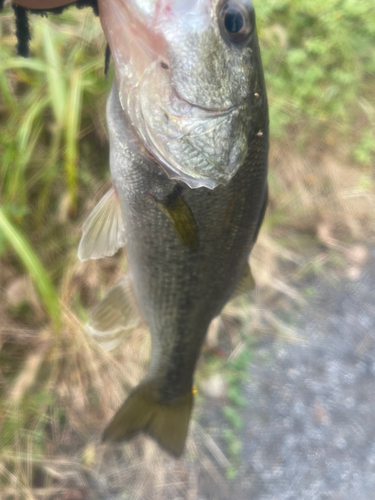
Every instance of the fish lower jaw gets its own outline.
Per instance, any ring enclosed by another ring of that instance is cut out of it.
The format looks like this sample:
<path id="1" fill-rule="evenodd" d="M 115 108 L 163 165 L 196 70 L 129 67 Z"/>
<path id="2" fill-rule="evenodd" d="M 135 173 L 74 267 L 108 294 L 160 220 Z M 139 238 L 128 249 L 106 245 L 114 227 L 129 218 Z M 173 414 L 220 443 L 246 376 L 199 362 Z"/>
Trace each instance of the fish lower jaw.
<path id="1" fill-rule="evenodd" d="M 229 104 L 224 107 L 221 106 L 217 107 L 206 107 L 202 104 L 200 104 L 183 96 L 176 88 L 175 86 L 172 86 L 174 93 L 178 100 L 194 109 L 200 110 L 206 113 L 207 118 L 212 117 L 217 117 L 229 114 L 239 107 L 237 105 Z"/>

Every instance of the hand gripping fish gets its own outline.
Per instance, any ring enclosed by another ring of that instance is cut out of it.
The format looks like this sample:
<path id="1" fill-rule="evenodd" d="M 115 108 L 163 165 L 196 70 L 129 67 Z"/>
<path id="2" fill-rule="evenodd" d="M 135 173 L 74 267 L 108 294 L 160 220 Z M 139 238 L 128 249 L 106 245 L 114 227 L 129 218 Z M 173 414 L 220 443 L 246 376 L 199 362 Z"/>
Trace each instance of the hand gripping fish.
<path id="1" fill-rule="evenodd" d="M 252 280 L 248 265 L 249 254 L 256 240 L 267 205 L 268 107 L 256 30 L 254 8 L 251 0 L 99 0 L 100 16 L 115 65 L 116 76 L 107 105 L 107 118 L 110 141 L 110 164 L 113 188 L 99 203 L 84 224 L 78 257 L 82 260 L 100 258 L 114 253 L 126 243 L 129 275 L 121 279 L 92 312 L 87 328 L 96 340 L 111 349 L 138 324 L 132 308 L 132 295 L 151 331 L 152 341 L 151 363 L 146 377 L 130 394 L 104 432 L 104 440 L 128 440 L 140 432 L 147 433 L 172 455 L 180 456 L 184 448 L 193 401 L 193 374 L 210 321 L 218 315 L 228 300 L 250 285 Z"/>

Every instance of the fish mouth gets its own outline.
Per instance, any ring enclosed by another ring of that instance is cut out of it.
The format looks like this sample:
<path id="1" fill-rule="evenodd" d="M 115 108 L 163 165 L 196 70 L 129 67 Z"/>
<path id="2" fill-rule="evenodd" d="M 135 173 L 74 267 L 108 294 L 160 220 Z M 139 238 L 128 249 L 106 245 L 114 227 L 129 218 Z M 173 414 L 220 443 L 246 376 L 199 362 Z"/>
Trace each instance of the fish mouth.
<path id="1" fill-rule="evenodd" d="M 195 102 L 191 101 L 184 97 L 182 95 L 176 88 L 172 83 L 171 87 L 174 93 L 179 100 L 194 108 L 198 109 L 207 114 L 207 117 L 216 117 L 223 116 L 229 114 L 236 109 L 242 105 L 240 104 L 232 105 L 227 107 L 211 108 L 205 107 Z"/>

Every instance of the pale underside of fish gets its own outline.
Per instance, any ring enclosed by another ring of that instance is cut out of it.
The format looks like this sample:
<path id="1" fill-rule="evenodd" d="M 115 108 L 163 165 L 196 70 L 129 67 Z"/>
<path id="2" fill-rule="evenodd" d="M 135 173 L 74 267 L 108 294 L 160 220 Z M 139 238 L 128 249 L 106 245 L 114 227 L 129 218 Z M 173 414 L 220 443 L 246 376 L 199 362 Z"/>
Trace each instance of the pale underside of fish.
<path id="1" fill-rule="evenodd" d="M 146 432 L 171 454 L 179 456 L 184 448 L 193 401 L 193 375 L 209 324 L 231 297 L 252 285 L 247 260 L 257 237 L 267 205 L 268 109 L 255 26 L 247 33 L 238 35 L 237 27 L 243 28 L 241 18 L 255 24 L 251 1 L 243 0 L 234 2 L 198 0 L 192 2 L 139 0 L 99 0 L 103 26 L 114 58 L 117 80 L 113 85 L 107 105 L 107 118 L 110 141 L 110 162 L 113 188 L 100 202 L 85 223 L 78 254 L 81 260 L 112 255 L 125 243 L 129 272 L 107 295 L 92 313 L 86 329 L 95 339 L 108 348 L 112 348 L 139 324 L 138 309 L 150 328 L 152 339 L 151 363 L 146 377 L 131 393 L 104 433 L 104 439 L 117 441 L 129 439 L 141 431 Z M 134 47 L 130 41 L 133 32 L 140 34 Z"/>

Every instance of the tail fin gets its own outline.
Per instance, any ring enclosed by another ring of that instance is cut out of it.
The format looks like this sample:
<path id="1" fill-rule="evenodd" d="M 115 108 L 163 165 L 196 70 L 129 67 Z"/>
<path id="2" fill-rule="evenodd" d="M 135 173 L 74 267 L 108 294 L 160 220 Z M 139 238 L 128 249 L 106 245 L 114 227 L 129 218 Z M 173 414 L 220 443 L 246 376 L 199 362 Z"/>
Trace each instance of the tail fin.
<path id="1" fill-rule="evenodd" d="M 177 401 L 179 402 L 169 405 L 163 405 L 157 402 L 155 398 L 155 389 L 152 383 L 147 382 L 140 385 L 133 390 L 125 402 L 117 412 L 103 434 L 103 441 L 121 441 L 130 439 L 139 433 L 143 432 L 149 435 L 164 449 L 176 458 L 180 456 L 184 449 L 193 402 L 193 394 L 190 392 Z"/>

